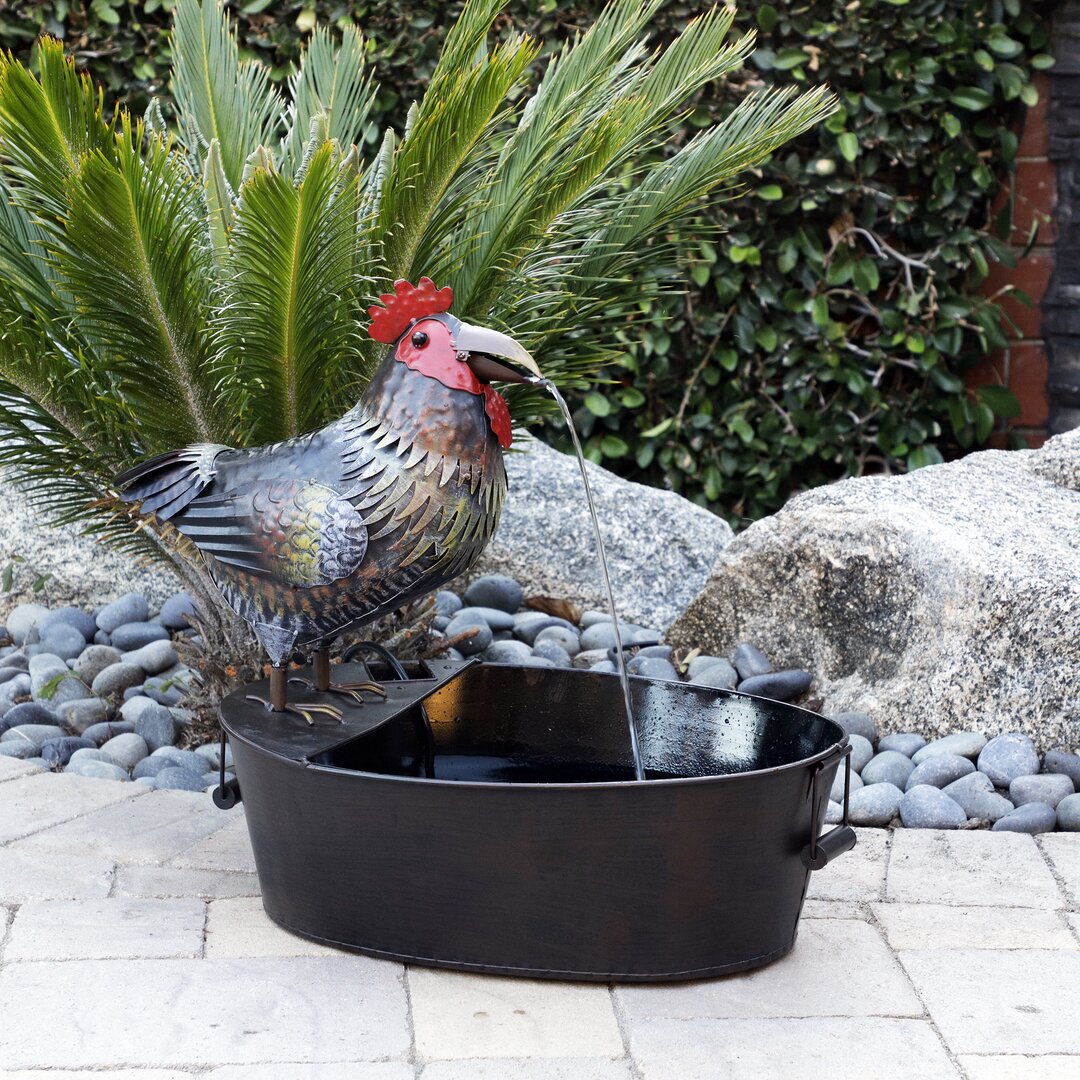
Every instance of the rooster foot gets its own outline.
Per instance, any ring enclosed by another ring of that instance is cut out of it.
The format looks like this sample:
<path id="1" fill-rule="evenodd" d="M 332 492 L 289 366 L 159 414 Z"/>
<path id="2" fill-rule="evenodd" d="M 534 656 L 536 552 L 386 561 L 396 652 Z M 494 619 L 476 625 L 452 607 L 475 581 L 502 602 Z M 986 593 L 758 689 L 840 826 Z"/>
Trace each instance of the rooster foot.
<path id="1" fill-rule="evenodd" d="M 289 683 L 295 683 L 308 689 L 320 692 L 337 694 L 348 697 L 356 704 L 365 704 L 361 693 L 373 693 L 383 698 L 387 697 L 387 691 L 380 685 L 371 681 L 339 683 L 331 682 L 324 686 L 317 686 L 315 681 L 303 677 L 295 676 L 289 679 Z"/>
<path id="2" fill-rule="evenodd" d="M 256 702 L 264 706 L 267 711 L 288 712 L 303 717 L 309 725 L 314 725 L 316 716 L 324 716 L 345 723 L 344 716 L 342 710 L 332 705 L 320 703 L 286 703 L 280 708 L 275 708 L 270 700 L 254 695 L 246 695 L 246 700 Z"/>

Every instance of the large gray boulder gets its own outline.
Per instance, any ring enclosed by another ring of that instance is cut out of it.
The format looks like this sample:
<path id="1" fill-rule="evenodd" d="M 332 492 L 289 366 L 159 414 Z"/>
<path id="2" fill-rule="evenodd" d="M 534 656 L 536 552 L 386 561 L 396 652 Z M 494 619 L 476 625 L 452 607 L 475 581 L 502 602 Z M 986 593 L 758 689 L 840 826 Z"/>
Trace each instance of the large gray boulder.
<path id="1" fill-rule="evenodd" d="M 718 557 L 732 538 L 731 528 L 719 517 L 676 494 L 627 481 L 598 466 L 587 465 L 596 504 L 620 618 L 657 628 L 666 627 L 700 591 Z M 496 535 L 469 579 L 489 573 L 504 573 L 520 581 L 527 596 L 542 595 L 573 600 L 593 609 L 607 606 L 577 460 L 528 436 L 521 452 L 506 454 L 509 492 Z"/>
<path id="2" fill-rule="evenodd" d="M 668 639 L 723 655 L 743 639 L 755 642 L 781 667 L 800 666 L 816 673 L 813 695 L 823 698 L 826 712 L 861 711 L 874 715 L 883 730 L 916 730 L 930 737 L 965 728 L 994 733 L 1022 730 L 1042 746 L 1080 746 L 1080 431 L 1055 438 L 1039 451 L 981 453 L 903 476 L 850 479 L 794 497 L 782 511 L 751 526 L 724 551 L 706 588 L 669 631 Z"/>
<path id="3" fill-rule="evenodd" d="M 132 591 L 144 593 L 155 609 L 179 588 L 178 579 L 165 565 L 134 560 L 106 547 L 103 543 L 83 534 L 73 525 L 52 528 L 43 524 L 43 513 L 8 479 L 0 474 L 0 568 L 17 556 L 24 560 L 14 565 L 12 592 L 4 595 L 5 607 L 27 600 L 37 601 L 53 608 L 69 604 L 81 608 L 92 608 Z M 45 578 L 44 588 L 38 593 L 31 592 L 31 585 L 39 576 Z"/>

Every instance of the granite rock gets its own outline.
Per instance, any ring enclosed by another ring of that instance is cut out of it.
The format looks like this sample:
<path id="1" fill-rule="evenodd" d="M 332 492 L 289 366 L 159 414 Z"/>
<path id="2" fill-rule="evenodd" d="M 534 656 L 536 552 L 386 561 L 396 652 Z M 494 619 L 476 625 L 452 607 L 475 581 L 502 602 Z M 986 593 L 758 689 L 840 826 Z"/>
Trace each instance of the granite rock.
<path id="1" fill-rule="evenodd" d="M 666 634 L 673 644 L 725 654 L 739 640 L 754 640 L 781 666 L 801 665 L 812 671 L 826 712 L 858 709 L 872 714 L 886 729 L 910 727 L 915 716 L 925 735 L 977 727 L 992 734 L 1017 729 L 1036 736 L 1040 744 L 1072 743 L 1080 716 L 1080 634 L 1075 633 L 1080 609 L 1080 492 L 1060 480 L 1080 473 L 1080 430 L 1058 436 L 1035 451 L 986 451 L 903 475 L 851 478 L 797 495 L 778 513 L 752 524 L 723 551 L 705 588 Z"/>

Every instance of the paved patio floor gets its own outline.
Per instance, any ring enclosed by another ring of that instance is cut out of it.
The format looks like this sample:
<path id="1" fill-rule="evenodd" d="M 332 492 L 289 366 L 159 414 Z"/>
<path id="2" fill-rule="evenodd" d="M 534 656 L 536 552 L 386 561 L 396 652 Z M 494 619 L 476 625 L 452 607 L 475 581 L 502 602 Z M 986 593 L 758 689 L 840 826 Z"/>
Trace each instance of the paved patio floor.
<path id="1" fill-rule="evenodd" d="M 690 985 L 606 987 L 474 976 L 416 968 L 328 950 L 280 930 L 263 915 L 242 808 L 222 814 L 205 796 L 35 771 L 19 762 L 0 758 L 0 1080 L 52 1080 L 91 1073 L 119 1080 L 529 1080 L 717 1080 L 721 1078 L 865 1080 L 1074 1080 L 1080 1076 L 1080 836 L 861 830 L 859 847 L 814 876 L 797 944 L 791 955 L 757 972 Z"/>

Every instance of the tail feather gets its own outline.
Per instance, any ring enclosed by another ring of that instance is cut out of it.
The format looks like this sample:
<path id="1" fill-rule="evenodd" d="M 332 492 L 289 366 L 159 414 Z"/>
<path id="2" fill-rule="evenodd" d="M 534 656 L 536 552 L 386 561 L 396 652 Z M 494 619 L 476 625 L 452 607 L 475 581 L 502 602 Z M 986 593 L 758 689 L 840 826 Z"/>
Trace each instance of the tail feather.
<path id="1" fill-rule="evenodd" d="M 135 466 L 118 475 L 115 481 L 123 500 L 130 503 L 141 502 L 141 512 L 167 520 L 179 513 L 195 499 L 215 478 L 214 462 L 219 453 L 228 448 L 215 444 L 196 444 L 158 456 Z"/>

